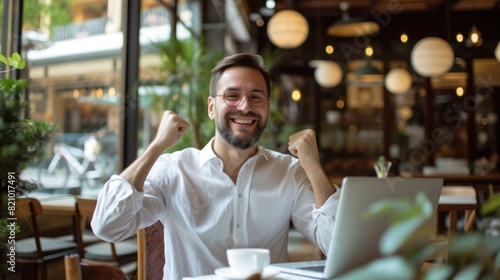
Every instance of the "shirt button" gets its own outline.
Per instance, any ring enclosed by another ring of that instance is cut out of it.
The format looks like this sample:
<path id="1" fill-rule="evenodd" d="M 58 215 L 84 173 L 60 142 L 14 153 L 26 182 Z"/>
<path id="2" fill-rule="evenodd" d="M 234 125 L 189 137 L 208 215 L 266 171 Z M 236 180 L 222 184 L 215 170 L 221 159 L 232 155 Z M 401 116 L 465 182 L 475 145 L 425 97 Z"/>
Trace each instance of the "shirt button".
<path id="1" fill-rule="evenodd" d="M 240 194 L 239 192 L 238 197 L 241 198 L 242 196 L 241 192 Z"/>
<path id="2" fill-rule="evenodd" d="M 237 224 L 237 228 L 240 228 L 240 226 L 241 225 Z"/>

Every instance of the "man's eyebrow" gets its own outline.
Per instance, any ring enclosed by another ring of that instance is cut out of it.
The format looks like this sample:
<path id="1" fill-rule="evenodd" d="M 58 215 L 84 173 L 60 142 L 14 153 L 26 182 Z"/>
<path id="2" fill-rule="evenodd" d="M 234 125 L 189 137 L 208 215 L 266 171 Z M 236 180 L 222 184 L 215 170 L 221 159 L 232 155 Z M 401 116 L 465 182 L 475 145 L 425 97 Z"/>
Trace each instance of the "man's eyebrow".
<path id="1" fill-rule="evenodd" d="M 237 87 L 229 87 L 225 89 L 224 92 L 231 91 L 245 92 L 247 91 L 242 91 L 241 88 Z M 266 91 L 261 89 L 253 89 L 247 93 L 259 93 L 266 94 Z"/>
<path id="2" fill-rule="evenodd" d="M 263 90 L 257 89 L 253 89 L 255 90 L 250 91 L 250 93 L 260 93 L 265 94 L 267 93 Z"/>

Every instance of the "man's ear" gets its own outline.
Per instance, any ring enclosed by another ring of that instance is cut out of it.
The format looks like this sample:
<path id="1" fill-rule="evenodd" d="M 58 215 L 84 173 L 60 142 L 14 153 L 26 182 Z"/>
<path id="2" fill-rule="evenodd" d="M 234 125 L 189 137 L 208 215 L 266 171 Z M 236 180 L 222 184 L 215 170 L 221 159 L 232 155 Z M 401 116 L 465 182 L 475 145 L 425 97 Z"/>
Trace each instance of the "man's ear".
<path id="1" fill-rule="evenodd" d="M 214 120 L 215 118 L 214 105 L 215 107 L 214 100 L 216 99 L 210 96 L 209 96 L 207 101 L 208 105 L 208 115 L 211 120 Z"/>

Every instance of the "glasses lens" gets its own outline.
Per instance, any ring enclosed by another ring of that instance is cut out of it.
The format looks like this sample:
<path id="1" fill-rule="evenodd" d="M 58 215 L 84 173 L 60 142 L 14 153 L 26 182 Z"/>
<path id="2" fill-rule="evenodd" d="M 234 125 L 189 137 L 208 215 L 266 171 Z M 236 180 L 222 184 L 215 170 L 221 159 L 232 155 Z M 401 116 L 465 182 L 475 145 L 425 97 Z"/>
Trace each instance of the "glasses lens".
<path id="1" fill-rule="evenodd" d="M 242 95 L 240 92 L 236 91 L 227 91 L 224 95 L 223 97 L 226 104 L 230 106 L 237 106 L 240 101 L 242 97 Z"/>
<path id="2" fill-rule="evenodd" d="M 242 92 L 234 91 L 228 91 L 224 93 L 223 98 L 225 103 L 229 106 L 237 106 L 240 102 L 243 97 L 243 93 Z M 259 107 L 265 104 L 265 102 L 268 98 L 264 94 L 258 93 L 252 93 L 248 95 L 248 100 L 252 106 Z"/>
<path id="3" fill-rule="evenodd" d="M 249 96 L 249 99 L 252 105 L 256 107 L 260 107 L 260 106 L 264 105 L 265 101 L 266 99 L 267 101 L 267 97 L 262 94 L 254 93 Z"/>

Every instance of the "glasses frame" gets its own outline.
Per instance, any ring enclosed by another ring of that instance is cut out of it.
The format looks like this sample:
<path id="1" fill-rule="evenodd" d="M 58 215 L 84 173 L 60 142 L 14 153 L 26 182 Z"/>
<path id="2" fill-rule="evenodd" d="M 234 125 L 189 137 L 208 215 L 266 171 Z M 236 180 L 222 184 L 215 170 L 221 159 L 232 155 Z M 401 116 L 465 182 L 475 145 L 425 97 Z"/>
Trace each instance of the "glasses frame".
<path id="1" fill-rule="evenodd" d="M 245 92 L 234 90 L 230 90 L 228 91 L 227 91 L 222 94 L 216 94 L 212 96 L 215 97 L 222 97 L 224 103 L 228 106 L 233 107 L 237 107 L 241 102 L 245 95 Z M 238 93 L 240 96 L 239 100 L 234 104 L 229 104 L 226 100 L 226 95 L 229 93 Z M 264 100 L 270 101 L 270 96 L 268 96 L 263 94 L 261 95 L 264 95 L 263 102 L 261 105 L 254 104 L 249 95 L 248 98 L 248 103 L 252 106 L 258 108 L 264 106 L 265 104 Z M 255 92 L 251 92 L 250 95 L 253 94 L 259 94 L 260 96 L 260 93 Z"/>

